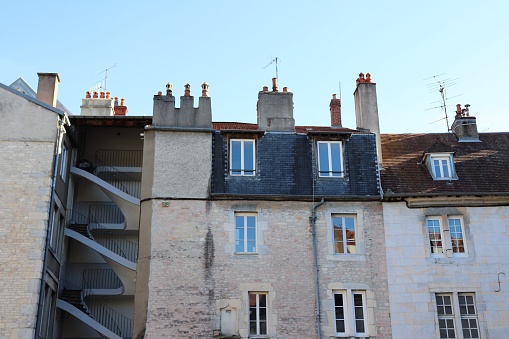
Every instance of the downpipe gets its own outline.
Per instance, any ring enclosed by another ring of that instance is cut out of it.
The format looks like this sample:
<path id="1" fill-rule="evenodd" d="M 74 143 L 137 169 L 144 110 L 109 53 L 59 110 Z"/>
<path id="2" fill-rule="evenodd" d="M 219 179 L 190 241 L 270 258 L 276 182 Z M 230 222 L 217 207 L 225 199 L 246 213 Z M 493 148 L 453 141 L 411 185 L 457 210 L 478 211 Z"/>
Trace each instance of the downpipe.
<path id="1" fill-rule="evenodd" d="M 312 230 L 313 244 L 313 252 L 315 275 L 315 289 L 316 293 L 315 297 L 316 303 L 316 319 L 317 325 L 318 339 L 322 339 L 321 332 L 321 320 L 320 322 L 321 316 L 320 306 L 321 302 L 320 300 L 319 279 L 318 257 L 317 250 L 317 246 L 316 223 L 316 209 L 320 206 L 326 201 L 322 198 L 320 202 L 314 205 L 311 210 L 311 215 L 309 219 Z"/>

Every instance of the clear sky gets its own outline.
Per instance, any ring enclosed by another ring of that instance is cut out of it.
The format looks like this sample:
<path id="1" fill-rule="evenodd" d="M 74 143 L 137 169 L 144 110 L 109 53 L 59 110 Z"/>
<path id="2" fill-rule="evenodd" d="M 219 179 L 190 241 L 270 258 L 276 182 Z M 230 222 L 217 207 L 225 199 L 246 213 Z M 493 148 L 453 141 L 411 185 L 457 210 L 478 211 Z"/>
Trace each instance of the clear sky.
<path id="1" fill-rule="evenodd" d="M 104 70 L 110 67 L 106 85 L 112 96 L 125 97 L 130 115 L 152 115 L 152 95 L 165 90 L 166 82 L 172 82 L 174 96 L 183 96 L 185 83 L 189 83 L 197 106 L 201 83 L 208 82 L 214 121 L 256 122 L 257 93 L 275 77 L 275 64 L 263 68 L 277 57 L 280 89 L 286 85 L 294 95 L 294 115 L 297 125 L 330 125 L 329 104 L 332 94 L 341 91 L 343 126 L 355 129 L 354 99 L 355 81 L 360 72 L 370 72 L 377 87 L 381 133 L 447 132 L 438 89 L 441 80 L 446 86 L 448 116 L 452 122 L 456 103 L 470 104 L 471 115 L 477 116 L 479 132 L 509 131 L 509 112 L 507 98 L 509 39 L 508 1 L 323 1 L 169 1 L 43 1 L 3 2 L 0 8 L 0 82 L 8 85 L 21 76 L 36 90 L 38 72 L 58 72 L 60 76 L 59 99 L 73 114 L 79 114 L 81 101 L 87 91 L 101 82 L 104 87 Z"/>

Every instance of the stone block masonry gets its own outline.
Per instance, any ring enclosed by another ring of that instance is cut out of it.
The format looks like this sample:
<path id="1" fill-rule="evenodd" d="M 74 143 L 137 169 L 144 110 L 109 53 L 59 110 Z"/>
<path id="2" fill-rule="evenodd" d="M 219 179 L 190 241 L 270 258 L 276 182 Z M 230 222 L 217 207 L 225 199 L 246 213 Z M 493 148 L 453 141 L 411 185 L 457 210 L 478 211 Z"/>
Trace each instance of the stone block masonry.
<path id="1" fill-rule="evenodd" d="M 51 186 L 52 163 L 55 144 L 47 142 L 30 142 L 0 141 L 0 256 L 2 260 L 0 268 L 0 338 L 32 338 L 34 334 L 40 283 L 42 271 Z"/>

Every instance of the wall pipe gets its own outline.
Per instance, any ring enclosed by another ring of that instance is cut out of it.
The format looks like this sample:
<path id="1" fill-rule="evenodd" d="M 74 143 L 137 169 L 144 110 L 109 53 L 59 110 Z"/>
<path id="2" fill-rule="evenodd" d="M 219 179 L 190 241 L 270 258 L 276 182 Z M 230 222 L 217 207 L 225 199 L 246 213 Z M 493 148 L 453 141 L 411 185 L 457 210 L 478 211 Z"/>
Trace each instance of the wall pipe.
<path id="1" fill-rule="evenodd" d="M 317 325 L 318 339 L 321 339 L 321 321 L 320 300 L 319 279 L 318 256 L 317 251 L 317 247 L 316 224 L 316 209 L 320 206 L 326 201 L 322 198 L 320 202 L 314 205 L 311 210 L 311 215 L 309 219 L 311 224 L 313 240 L 313 255 L 314 259 L 315 279 L 315 288 L 316 294 L 315 298 L 316 302 L 316 317 Z"/>

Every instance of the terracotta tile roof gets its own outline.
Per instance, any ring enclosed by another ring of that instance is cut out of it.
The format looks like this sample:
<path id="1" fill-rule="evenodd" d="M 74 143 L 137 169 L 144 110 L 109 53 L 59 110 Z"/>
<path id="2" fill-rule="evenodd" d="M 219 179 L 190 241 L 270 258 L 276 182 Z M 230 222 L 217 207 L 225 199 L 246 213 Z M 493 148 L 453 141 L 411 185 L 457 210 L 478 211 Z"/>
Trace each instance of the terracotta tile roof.
<path id="1" fill-rule="evenodd" d="M 458 142 L 456 136 L 452 133 L 445 133 L 441 134 L 381 134 L 383 165 L 381 173 L 382 186 L 385 193 L 404 194 L 424 193 L 429 194 L 468 194 L 472 193 L 485 194 L 506 192 L 509 196 L 509 133 L 482 133 L 478 135 L 481 142 Z M 421 160 L 425 152 L 454 152 L 454 164 L 459 180 L 433 180 L 426 165 Z"/>

